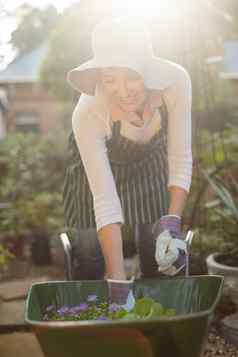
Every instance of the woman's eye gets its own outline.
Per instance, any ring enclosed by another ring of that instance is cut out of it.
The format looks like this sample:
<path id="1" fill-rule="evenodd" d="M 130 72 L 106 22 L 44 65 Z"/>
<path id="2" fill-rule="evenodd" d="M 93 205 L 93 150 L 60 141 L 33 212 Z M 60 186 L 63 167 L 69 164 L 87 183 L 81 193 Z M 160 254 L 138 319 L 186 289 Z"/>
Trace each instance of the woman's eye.
<path id="1" fill-rule="evenodd" d="M 114 82 L 113 78 L 106 78 L 108 79 L 104 79 L 104 83 L 109 84 Z"/>

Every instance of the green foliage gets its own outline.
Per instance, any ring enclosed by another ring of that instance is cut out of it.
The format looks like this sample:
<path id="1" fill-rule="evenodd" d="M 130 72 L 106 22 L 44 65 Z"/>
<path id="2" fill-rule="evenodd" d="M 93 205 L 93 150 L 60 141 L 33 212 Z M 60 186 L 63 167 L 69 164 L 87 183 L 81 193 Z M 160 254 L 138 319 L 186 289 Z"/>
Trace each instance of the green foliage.
<path id="1" fill-rule="evenodd" d="M 146 297 L 148 298 L 142 298 L 137 301 L 133 310 L 133 312 L 141 317 L 144 317 L 150 314 L 152 308 L 154 304 L 154 300 L 150 298 Z M 161 311 L 162 313 L 162 310 Z"/>
<path id="2" fill-rule="evenodd" d="M 205 260 L 208 255 L 215 252 L 236 254 L 237 238 L 237 224 L 234 219 L 231 209 L 237 208 L 238 195 L 235 186 L 237 186 L 238 139 L 238 127 L 228 123 L 229 119 L 226 116 L 227 121 L 227 125 L 221 133 L 216 132 L 212 133 L 208 130 L 204 129 L 199 131 L 199 142 L 201 146 L 195 151 L 194 160 L 197 164 L 194 168 L 191 188 L 186 207 L 183 215 L 185 226 L 187 222 L 190 228 L 191 223 L 196 234 L 192 246 L 192 252 L 190 262 L 190 272 L 194 274 L 197 273 L 204 274 L 208 273 Z M 228 203 L 223 202 L 214 185 L 212 186 L 202 173 L 202 169 L 210 176 L 210 181 L 214 181 L 214 184 L 219 186 L 219 191 Z M 228 202 L 232 203 L 229 206 Z"/>
<path id="3" fill-rule="evenodd" d="M 97 303 L 95 300 L 91 303 L 83 303 L 78 306 L 73 306 L 71 307 L 63 305 L 61 308 L 56 310 L 55 306 L 51 305 L 46 308 L 45 314 L 42 319 L 47 321 L 52 320 L 69 321 L 84 320 L 115 320 L 117 319 L 129 321 L 131 320 L 148 319 L 165 316 L 163 317 L 176 316 L 176 310 L 171 308 L 167 309 L 163 308 L 161 304 L 149 297 L 144 297 L 137 300 L 134 307 L 130 311 L 126 311 L 122 306 L 114 303 L 110 304 L 107 302 L 103 302 Z"/>
<path id="4" fill-rule="evenodd" d="M 196 158 L 204 169 L 212 169 L 215 163 L 218 166 L 226 162 L 228 166 L 233 162 L 238 162 L 238 127 L 230 123 L 226 116 L 226 127 L 220 132 L 216 132 L 212 133 L 208 130 L 204 129 L 200 131 L 199 138 L 201 149 L 197 154 Z"/>
<path id="5" fill-rule="evenodd" d="M 4 271 L 7 267 L 10 261 L 10 260 L 14 258 L 14 255 L 9 252 L 1 243 L 0 245 L 0 277 L 1 275 L 1 271 Z"/>
<path id="6" fill-rule="evenodd" d="M 18 17 L 20 21 L 17 27 L 13 32 L 11 38 L 11 42 L 18 50 L 19 55 L 31 50 L 47 39 L 50 33 L 54 27 L 57 21 L 57 11 L 55 7 L 51 5 L 44 9 L 35 8 L 28 4 L 24 4 L 18 8 L 17 13 Z"/>
<path id="7" fill-rule="evenodd" d="M 58 23 L 51 35 L 49 41 L 49 51 L 47 56 L 43 62 L 40 71 L 40 81 L 60 100 L 66 102 L 71 100 L 74 92 L 67 83 L 66 80 L 67 72 L 74 67 L 87 60 L 92 56 L 89 34 L 92 26 L 91 21 L 87 22 L 80 8 L 74 8 L 65 12 L 59 17 Z"/>
<path id="8" fill-rule="evenodd" d="M 126 319 L 126 315 L 127 317 L 129 314 L 129 319 L 132 318 L 131 314 L 127 312 L 127 311 L 123 309 L 121 309 L 117 310 L 114 314 L 114 318 L 117 319 Z M 135 316 L 134 313 L 133 316 Z"/>
<path id="9" fill-rule="evenodd" d="M 176 314 L 176 311 L 173 309 L 167 309 L 163 308 L 161 304 L 157 302 L 153 299 L 148 297 L 147 297 L 142 298 L 137 300 L 135 305 L 131 312 L 133 314 L 139 318 L 150 318 L 162 316 L 172 316 Z"/>
<path id="10" fill-rule="evenodd" d="M 21 133 L 9 134 L 6 138 L 0 145 L 0 152 L 1 160 L 7 167 L 6 174 L 0 178 L 0 201 L 10 203 L 10 208 L 5 208 L 0 210 L 0 230 L 2 234 L 14 235 L 27 234 L 35 232 L 51 232 L 63 225 L 62 195 L 65 161 L 65 151 L 66 139 L 63 133 L 56 132 L 45 137 L 40 137 L 33 133 L 25 134 Z"/>
<path id="11" fill-rule="evenodd" d="M 213 177 L 204 170 L 203 173 L 210 186 L 218 199 L 215 201 L 211 201 L 206 204 L 207 211 L 210 216 L 211 225 L 214 231 L 218 233 L 224 237 L 225 243 L 222 247 L 222 250 L 227 253 L 228 250 L 231 255 L 238 255 L 238 234 L 237 230 L 238 220 L 238 181 L 230 174 L 227 175 L 226 179 L 222 181 L 218 176 Z"/>
<path id="12" fill-rule="evenodd" d="M 130 312 L 128 313 L 124 313 L 126 314 L 122 317 L 120 318 L 123 320 L 129 320 L 127 321 L 132 320 L 139 319 L 138 315 L 134 313 Z"/>

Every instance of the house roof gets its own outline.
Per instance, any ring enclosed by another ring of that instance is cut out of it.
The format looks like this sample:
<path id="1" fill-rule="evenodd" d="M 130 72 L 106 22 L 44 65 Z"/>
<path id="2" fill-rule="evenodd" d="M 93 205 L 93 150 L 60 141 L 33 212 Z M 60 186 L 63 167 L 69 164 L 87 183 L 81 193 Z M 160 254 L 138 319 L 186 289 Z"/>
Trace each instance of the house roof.
<path id="1" fill-rule="evenodd" d="M 40 65 L 46 54 L 48 47 L 47 43 L 42 43 L 40 46 L 24 54 L 17 57 L 8 65 L 6 69 L 0 71 L 0 83 L 30 82 L 34 82 L 38 80 L 38 74 Z"/>
<path id="2" fill-rule="evenodd" d="M 226 41 L 224 44 L 224 56 L 223 61 L 222 70 L 220 73 L 220 77 L 226 79 L 238 79 L 238 41 Z"/>

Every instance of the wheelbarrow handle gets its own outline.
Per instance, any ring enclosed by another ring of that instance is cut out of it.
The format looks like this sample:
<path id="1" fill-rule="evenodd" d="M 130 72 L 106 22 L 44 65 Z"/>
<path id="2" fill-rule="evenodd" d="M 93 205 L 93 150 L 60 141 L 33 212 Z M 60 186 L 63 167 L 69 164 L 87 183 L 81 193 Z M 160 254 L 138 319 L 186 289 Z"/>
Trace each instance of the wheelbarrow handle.
<path id="1" fill-rule="evenodd" d="M 63 246 L 65 260 L 66 268 L 66 276 L 67 280 L 73 280 L 72 267 L 72 263 L 71 259 L 72 255 L 72 249 L 70 241 L 67 234 L 65 233 L 61 233 L 60 235 L 60 239 Z"/>
<path id="2" fill-rule="evenodd" d="M 194 232 L 190 230 L 187 232 L 187 234 L 185 239 L 185 243 L 186 242 L 188 247 L 190 248 L 191 246 L 194 234 Z"/>
<path id="3" fill-rule="evenodd" d="M 185 241 L 187 244 L 187 251 L 188 251 L 186 255 L 186 267 L 185 276 L 188 277 L 189 275 L 189 267 L 190 261 L 189 263 L 189 258 L 191 247 L 192 242 L 194 234 L 194 232 L 190 230 L 189 230 L 186 235 Z"/>

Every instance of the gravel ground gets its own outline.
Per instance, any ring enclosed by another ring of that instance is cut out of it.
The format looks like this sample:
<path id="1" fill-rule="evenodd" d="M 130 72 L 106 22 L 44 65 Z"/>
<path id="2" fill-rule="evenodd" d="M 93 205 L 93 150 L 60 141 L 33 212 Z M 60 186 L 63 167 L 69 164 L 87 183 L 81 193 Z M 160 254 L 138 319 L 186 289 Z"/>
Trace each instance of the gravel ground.
<path id="1" fill-rule="evenodd" d="M 232 344 L 231 344 L 227 342 L 219 335 L 217 330 L 215 327 L 211 327 L 209 332 L 208 339 L 203 352 L 202 357 L 223 357 L 221 356 L 228 357 L 238 357 L 238 348 Z"/>
<path id="2" fill-rule="evenodd" d="M 226 316 L 235 313 L 236 309 L 235 305 L 232 301 L 229 295 L 223 294 L 215 310 L 214 316 L 210 327 L 207 342 L 205 346 L 204 351 L 201 357 L 223 357 L 221 356 L 228 357 L 238 357 L 238 346 L 236 346 L 224 339 L 221 332 L 222 331 L 221 326 L 221 320 Z"/>

